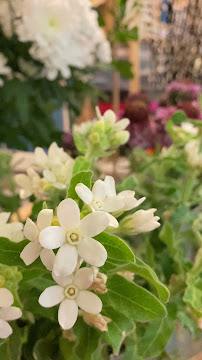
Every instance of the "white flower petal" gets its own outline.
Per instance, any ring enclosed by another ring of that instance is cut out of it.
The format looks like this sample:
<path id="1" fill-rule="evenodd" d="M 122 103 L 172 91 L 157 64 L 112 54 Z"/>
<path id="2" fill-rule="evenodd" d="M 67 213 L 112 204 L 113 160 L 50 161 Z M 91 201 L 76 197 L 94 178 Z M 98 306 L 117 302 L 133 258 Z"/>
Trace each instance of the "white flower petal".
<path id="1" fill-rule="evenodd" d="M 6 224 L 9 218 L 11 213 L 9 212 L 3 212 L 1 213 L 0 214 L 0 226 L 4 225 L 5 224 Z"/>
<path id="2" fill-rule="evenodd" d="M 87 238 L 83 238 L 82 242 L 78 245 L 77 249 L 80 256 L 89 264 L 94 266 L 99 267 L 103 266 L 107 258 L 107 252 L 103 245 L 94 239 L 93 238 L 85 237 Z"/>
<path id="3" fill-rule="evenodd" d="M 135 193 L 134 191 L 126 190 L 127 191 L 123 191 L 118 194 L 117 197 L 123 200 L 125 205 L 123 209 L 125 211 L 127 211 L 139 206 L 141 203 L 145 201 L 146 197 L 143 197 L 138 200 L 134 197 Z"/>
<path id="4" fill-rule="evenodd" d="M 120 199 L 117 197 L 109 197 L 104 200 L 104 211 L 109 212 L 115 212 L 120 210 L 124 208 L 124 202 Z"/>
<path id="5" fill-rule="evenodd" d="M 39 243 L 37 242 L 29 242 L 22 251 L 20 255 L 20 257 L 24 262 L 27 266 L 33 263 L 39 256 L 41 251 L 41 247 Z"/>
<path id="6" fill-rule="evenodd" d="M 29 218 L 27 218 L 24 228 L 24 234 L 25 238 L 27 238 L 29 240 L 34 242 L 38 240 L 39 232 L 39 231 L 35 223 Z"/>
<path id="7" fill-rule="evenodd" d="M 14 300 L 12 293 L 6 288 L 0 288 L 0 307 L 9 307 L 13 304 Z"/>
<path id="8" fill-rule="evenodd" d="M 106 176 L 104 181 L 107 187 L 107 196 L 116 196 L 115 180 L 114 179 L 112 176 Z"/>
<path id="9" fill-rule="evenodd" d="M 36 147 L 34 152 L 36 164 L 37 163 L 40 167 L 45 168 L 48 164 L 48 159 L 47 155 L 43 149 L 39 147 Z"/>
<path id="10" fill-rule="evenodd" d="M 116 218 L 110 214 L 108 213 L 106 213 L 109 219 L 109 225 L 107 225 L 115 228 L 118 228 L 119 226 L 119 224 Z"/>
<path id="11" fill-rule="evenodd" d="M 55 249 L 60 247 L 65 241 L 65 233 L 63 229 L 59 226 L 49 226 L 40 232 L 39 239 L 40 244 L 45 248 L 48 249 Z"/>
<path id="12" fill-rule="evenodd" d="M 15 181 L 20 188 L 23 188 L 26 192 L 30 194 L 29 197 L 33 192 L 31 179 L 27 175 L 23 174 L 18 174 L 16 175 L 15 176 Z"/>
<path id="13" fill-rule="evenodd" d="M 56 275 L 59 276 L 67 276 L 71 274 L 72 274 L 76 267 L 77 263 L 78 255 L 76 247 L 68 244 L 63 244 L 58 251 L 56 256 L 53 270 Z"/>
<path id="14" fill-rule="evenodd" d="M 83 234 L 90 237 L 98 235 L 100 233 L 105 230 L 109 223 L 109 219 L 105 212 L 100 211 L 96 211 L 89 214 L 82 219 L 80 224 L 80 228 Z"/>
<path id="15" fill-rule="evenodd" d="M 62 302 L 65 297 L 64 290 L 64 288 L 58 285 L 56 285 L 46 288 L 40 296 L 39 299 L 39 304 L 44 307 L 46 308 L 50 308 Z"/>
<path id="16" fill-rule="evenodd" d="M 80 199 L 86 204 L 90 204 L 92 202 L 93 198 L 93 196 L 91 190 L 85 185 L 81 183 L 80 183 L 76 185 L 75 190 Z"/>
<path id="17" fill-rule="evenodd" d="M 40 231 L 41 231 L 47 227 L 49 227 L 51 224 L 53 217 L 53 210 L 51 209 L 44 209 L 40 211 L 37 218 L 37 226 Z"/>
<path id="18" fill-rule="evenodd" d="M 89 313 L 94 314 L 98 314 L 101 312 L 102 308 L 102 303 L 99 297 L 95 294 L 87 290 L 81 290 L 78 295 L 76 300 L 79 307 L 83 310 Z"/>
<path id="19" fill-rule="evenodd" d="M 46 248 L 42 249 L 41 254 L 40 252 L 40 257 L 43 264 L 46 268 L 47 270 L 52 271 L 55 259 L 55 255 L 53 251 L 49 249 L 44 249 Z"/>
<path id="20" fill-rule="evenodd" d="M 97 180 L 94 184 L 92 189 L 93 197 L 93 198 L 97 200 L 101 200 L 101 201 L 105 199 L 106 197 L 107 191 L 106 184 L 101 180 Z"/>
<path id="21" fill-rule="evenodd" d="M 76 286 L 80 289 L 87 289 L 92 285 L 93 281 L 93 270 L 90 268 L 85 267 L 78 270 L 74 277 L 74 282 Z"/>
<path id="22" fill-rule="evenodd" d="M 5 308 L 1 308 L 0 311 L 0 319 L 8 321 L 10 321 L 18 319 L 22 316 L 22 312 L 20 308 L 12 306 Z"/>
<path id="23" fill-rule="evenodd" d="M 12 330 L 11 326 L 4 320 L 1 320 L 0 318 L 0 337 L 1 339 L 5 339 L 11 335 L 13 331 Z"/>
<path id="24" fill-rule="evenodd" d="M 54 173 L 49 170 L 45 169 L 43 172 L 43 175 L 46 180 L 48 180 L 46 181 L 50 183 L 54 183 L 56 182 L 56 178 L 54 174 Z"/>
<path id="25" fill-rule="evenodd" d="M 58 220 L 59 220 L 61 226 L 66 229 L 70 229 L 79 226 L 80 220 L 80 212 L 79 208 L 77 204 L 74 200 L 70 199 L 66 199 L 59 203 L 59 205 L 57 211 Z"/>
<path id="26" fill-rule="evenodd" d="M 58 320 L 61 327 L 65 330 L 71 329 L 74 325 L 77 319 L 78 315 L 78 306 L 75 300 L 65 299 L 60 305 L 58 313 Z"/>
<path id="27" fill-rule="evenodd" d="M 126 129 L 130 123 L 130 120 L 128 118 L 125 118 L 121 119 L 122 120 L 116 122 L 115 127 L 117 131 L 121 131 Z"/>
<path id="28" fill-rule="evenodd" d="M 65 287 L 73 282 L 73 276 L 72 274 L 68 276 L 58 276 L 53 272 L 52 271 L 52 276 L 56 283 L 62 286 L 63 287 Z"/>

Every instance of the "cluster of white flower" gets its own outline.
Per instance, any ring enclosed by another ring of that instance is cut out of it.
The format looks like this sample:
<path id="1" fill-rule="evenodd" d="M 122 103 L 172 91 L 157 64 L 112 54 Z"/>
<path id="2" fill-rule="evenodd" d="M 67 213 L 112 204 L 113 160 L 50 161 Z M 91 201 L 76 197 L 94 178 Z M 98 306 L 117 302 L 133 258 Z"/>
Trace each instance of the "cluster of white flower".
<path id="1" fill-rule="evenodd" d="M 50 185 L 57 189 L 61 190 L 65 190 L 69 184 L 71 179 L 74 161 L 63 149 L 58 147 L 56 143 L 52 143 L 49 149 L 47 155 L 42 148 L 38 147 L 35 150 L 35 160 L 37 167 L 38 165 L 39 170 L 43 172 L 43 177 L 41 178 L 39 174 L 32 168 L 27 168 L 27 174 L 19 174 L 15 176 L 15 180 L 17 184 L 20 188 L 20 195 L 21 199 L 25 199 L 29 197 L 34 194 L 37 199 L 45 199 L 45 186 Z"/>
<path id="2" fill-rule="evenodd" d="M 10 213 L 8 212 L 4 212 L 0 213 L 0 237 L 4 237 L 14 242 L 19 242 L 24 239 L 23 232 L 23 224 L 19 222 L 7 223 L 10 216 Z"/>
<path id="3" fill-rule="evenodd" d="M 8 323 L 7 321 L 10 321 L 15 320 L 21 317 L 22 313 L 20 309 L 16 307 L 12 306 L 14 299 L 12 293 L 6 288 L 0 288 L 0 337 L 1 339 L 5 339 L 11 335 L 12 333 L 12 328 Z"/>
<path id="4" fill-rule="evenodd" d="M 81 314 L 85 318 L 85 313 L 89 313 L 96 316 L 102 311 L 102 303 L 98 296 L 90 290 L 102 293 L 107 292 L 106 283 L 107 279 L 105 275 L 98 272 L 98 268 L 103 266 L 107 259 L 107 252 L 103 245 L 93 237 L 103 232 L 109 226 L 117 228 L 119 224 L 115 216 L 119 216 L 126 211 L 130 210 L 140 205 L 146 198 L 142 198 L 138 200 L 134 197 L 135 192 L 131 191 L 123 191 L 116 195 L 114 179 L 110 176 L 106 176 L 105 181 L 97 180 L 94 184 L 92 191 L 82 183 L 77 184 L 75 191 L 84 203 L 81 213 L 78 204 L 73 199 L 68 198 L 60 202 L 57 208 L 57 216 L 53 218 L 53 210 L 49 209 L 44 209 L 39 212 L 36 225 L 31 219 L 27 219 L 24 229 L 24 235 L 30 242 L 25 247 L 20 255 L 26 265 L 30 265 L 40 256 L 42 262 L 49 271 L 52 271 L 52 276 L 57 284 L 48 288 L 40 295 L 39 302 L 43 307 L 50 307 L 60 304 L 58 314 L 58 319 L 59 323 L 64 330 L 72 328 L 76 321 L 79 313 L 78 308 L 82 310 Z M 126 219 L 125 224 L 125 230 L 130 234 L 135 234 L 152 230 L 159 227 L 158 218 L 153 215 L 155 209 L 145 211 L 141 209 L 134 214 L 130 220 Z M 96 317 L 95 322 L 100 327 L 107 328 L 101 324 Z M 83 262 L 87 263 L 85 267 L 80 267 Z"/>
<path id="5" fill-rule="evenodd" d="M 40 61 L 44 64 L 44 75 L 50 80 L 54 80 L 60 72 L 63 77 L 67 78 L 71 76 L 70 65 L 81 69 L 92 65 L 97 58 L 104 62 L 109 63 L 111 60 L 111 53 L 109 44 L 98 24 L 97 19 L 97 13 L 92 9 L 90 0 L 48 0 L 30 0 L 23 4 L 22 15 L 16 22 L 15 30 L 21 42 L 32 42 L 30 53 L 33 58 Z"/>
<path id="6" fill-rule="evenodd" d="M 11 76 L 11 69 L 7 64 L 7 60 L 5 56 L 1 53 L 0 54 L 0 76 L 5 76 L 7 77 Z M 0 87 L 3 86 L 4 82 L 2 78 L 0 77 Z"/>
<path id="7" fill-rule="evenodd" d="M 202 153 L 200 150 L 200 143 L 199 139 L 194 139 L 190 141 L 185 145 L 185 151 L 186 157 L 188 162 L 191 166 L 196 167 L 202 168 Z"/>

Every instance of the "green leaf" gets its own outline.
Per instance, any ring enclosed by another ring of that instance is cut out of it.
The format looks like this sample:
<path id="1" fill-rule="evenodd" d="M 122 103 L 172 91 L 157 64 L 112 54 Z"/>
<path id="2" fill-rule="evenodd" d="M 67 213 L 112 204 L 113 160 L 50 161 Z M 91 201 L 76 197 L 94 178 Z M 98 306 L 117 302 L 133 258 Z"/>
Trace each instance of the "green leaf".
<path id="1" fill-rule="evenodd" d="M 158 293 L 159 297 L 163 302 L 167 302 L 169 298 L 169 291 L 165 285 L 158 279 L 158 277 L 154 271 L 146 264 L 141 260 L 137 258 L 136 259 L 136 263 L 131 263 L 120 266 L 116 268 L 116 272 L 119 271 L 130 271 L 143 277 L 144 278 L 155 287 Z"/>
<path id="2" fill-rule="evenodd" d="M 76 336 L 77 336 L 77 342 L 75 348 L 75 352 L 80 360 L 91 360 L 93 354 L 97 348 L 100 336 L 100 333 L 92 327 L 88 326 L 81 318 L 79 318 L 76 323 L 74 327 L 74 331 Z"/>
<path id="3" fill-rule="evenodd" d="M 112 346 L 114 355 L 118 355 L 120 351 L 120 348 L 123 342 L 130 332 L 131 333 L 134 329 L 135 325 L 133 321 L 122 313 L 115 310 L 111 307 L 109 306 L 105 306 L 102 312 L 105 316 L 109 317 L 112 321 L 108 324 L 108 331 L 104 332 L 104 336 L 108 343 Z"/>
<path id="4" fill-rule="evenodd" d="M 192 284 L 190 283 L 186 289 L 184 295 L 183 299 L 185 303 L 189 304 L 191 308 L 192 308 L 200 315 L 198 316 L 202 316 L 202 279 L 198 278 L 199 279 L 195 279 Z"/>
<path id="5" fill-rule="evenodd" d="M 177 317 L 183 327 L 189 330 L 193 337 L 197 337 L 201 331 L 197 325 L 197 323 L 192 319 L 190 315 L 185 313 L 181 311 L 180 310 L 177 314 Z"/>
<path id="6" fill-rule="evenodd" d="M 135 338 L 134 334 L 133 334 L 126 339 L 125 344 L 125 350 L 124 355 L 122 359 L 123 360 L 145 360 L 140 356 L 138 355 L 137 351 L 137 347 L 135 342 Z"/>
<path id="7" fill-rule="evenodd" d="M 169 253 L 175 260 L 180 265 L 184 263 L 184 256 L 182 251 L 178 243 L 177 239 L 174 239 L 174 232 L 172 226 L 167 222 L 165 222 L 160 232 L 159 237 L 163 243 L 164 242 L 167 245 Z"/>
<path id="8" fill-rule="evenodd" d="M 79 172 L 84 170 L 88 170 L 90 166 L 90 162 L 84 157 L 80 156 L 76 158 L 73 169 L 73 175 L 77 174 Z"/>
<path id="9" fill-rule="evenodd" d="M 96 241 L 97 240 L 104 246 L 107 252 L 108 256 L 107 260 L 104 266 L 100 268 L 102 272 L 107 272 L 117 267 L 117 265 L 122 265 L 125 263 L 130 262 L 134 262 L 135 260 L 134 255 L 132 251 L 124 241 L 120 238 L 116 236 L 104 232 L 95 237 Z"/>
<path id="10" fill-rule="evenodd" d="M 137 178 L 133 175 L 130 175 L 130 176 L 123 180 L 123 181 L 119 186 L 118 184 L 117 189 L 120 193 L 120 191 L 129 190 L 134 191 L 136 186 L 137 186 L 138 182 Z"/>
<path id="11" fill-rule="evenodd" d="M 81 171 L 73 176 L 71 180 L 70 185 L 68 192 L 68 198 L 71 198 L 75 200 L 78 200 L 79 198 L 76 192 L 75 193 L 75 188 L 78 183 L 82 183 L 88 187 L 91 188 L 91 183 L 93 174 L 92 171 Z"/>
<path id="12" fill-rule="evenodd" d="M 147 326 L 146 331 L 143 337 L 141 336 L 139 340 L 138 349 L 138 354 L 142 356 L 145 359 L 149 357 L 152 357 L 160 355 L 165 348 L 166 345 L 174 329 L 174 323 L 173 319 L 172 319 L 168 317 L 165 318 L 160 320 L 156 320 Z"/>
<path id="13" fill-rule="evenodd" d="M 118 61 L 113 61 L 112 64 L 116 70 L 117 71 L 118 71 L 123 79 L 128 79 L 133 78 L 132 65 L 129 61 L 125 60 L 116 60 Z"/>
<path id="14" fill-rule="evenodd" d="M 22 350 L 22 336 L 21 331 L 15 323 L 12 323 L 13 333 L 12 335 L 8 337 L 4 343 L 0 346 L 0 359 L 5 360 L 21 360 Z"/>
<path id="15" fill-rule="evenodd" d="M 12 266 L 18 266 L 25 267 L 25 265 L 21 258 L 20 259 L 20 254 L 24 247 L 27 245 L 28 241 L 26 240 L 22 241 L 18 243 L 11 242 L 9 239 L 4 238 L 0 238 L 0 263 Z"/>
<path id="16" fill-rule="evenodd" d="M 41 338 L 43 339 L 38 340 L 35 345 L 33 351 L 33 355 L 35 360 L 53 360 L 53 357 L 55 349 L 55 345 L 52 341 L 45 339 Z"/>
<path id="17" fill-rule="evenodd" d="M 113 275 L 108 278 L 107 286 L 108 292 L 104 295 L 100 296 L 104 304 L 111 306 L 116 310 L 122 313 L 126 316 L 140 322 L 150 321 L 161 317 L 165 317 L 167 313 L 164 305 L 152 294 L 147 290 L 139 286 L 134 283 L 127 280 L 121 276 L 117 275 Z"/>
<path id="18" fill-rule="evenodd" d="M 79 360 L 79 357 L 75 354 L 74 350 L 75 344 L 75 342 L 70 341 L 61 337 L 59 342 L 60 346 L 60 351 L 62 355 L 63 359 L 64 360 Z"/>

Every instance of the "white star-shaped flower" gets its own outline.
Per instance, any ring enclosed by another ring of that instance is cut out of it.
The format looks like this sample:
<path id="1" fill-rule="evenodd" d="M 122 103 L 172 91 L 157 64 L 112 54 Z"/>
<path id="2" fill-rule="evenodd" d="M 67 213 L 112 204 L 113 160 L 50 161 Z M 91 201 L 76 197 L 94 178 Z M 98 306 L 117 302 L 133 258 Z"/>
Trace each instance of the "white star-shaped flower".
<path id="1" fill-rule="evenodd" d="M 0 236 L 3 237 L 7 238 L 12 241 L 15 242 L 19 242 L 23 240 L 24 239 L 23 232 L 23 224 L 20 222 L 7 223 L 10 216 L 10 212 L 4 212 L 0 213 Z"/>
<path id="2" fill-rule="evenodd" d="M 5 288 L 0 288 L 0 337 L 1 339 L 5 339 L 12 334 L 12 329 L 8 322 L 6 321 L 10 321 L 15 320 L 21 317 L 22 313 L 20 309 L 11 305 L 13 304 L 14 300 L 12 293 L 7 289 Z"/>
<path id="3" fill-rule="evenodd" d="M 27 220 L 24 227 L 24 234 L 27 239 L 31 241 L 27 244 L 21 253 L 20 256 L 27 266 L 32 263 L 40 256 L 42 262 L 48 270 L 52 271 L 53 264 L 55 257 L 53 250 L 44 249 L 39 241 L 40 232 L 46 228 L 50 226 L 53 218 L 53 209 L 44 209 L 39 212 L 37 219 L 37 226 L 29 217 Z"/>
<path id="4" fill-rule="evenodd" d="M 34 196 L 38 199 L 43 199 L 44 197 L 44 186 L 47 182 L 46 180 L 41 178 L 37 172 L 32 168 L 31 167 L 27 169 L 27 174 L 18 174 L 14 177 L 17 184 L 20 188 L 20 197 L 21 199 L 25 199 L 29 197 L 34 194 Z"/>
<path id="5" fill-rule="evenodd" d="M 58 205 L 57 212 L 58 220 L 61 226 L 50 226 L 40 232 L 39 239 L 40 243 L 44 248 L 51 249 L 59 248 L 59 249 L 56 255 L 53 269 L 55 274 L 58 276 L 66 276 L 72 274 L 76 267 L 78 258 L 78 255 L 89 264 L 98 267 L 103 266 L 107 258 L 107 253 L 103 245 L 94 239 L 92 237 L 97 235 L 106 229 L 109 224 L 109 218 L 105 213 L 100 211 L 91 213 L 86 216 L 80 221 L 80 211 L 76 202 L 71 199 L 65 199 Z"/>
<path id="6" fill-rule="evenodd" d="M 67 330 L 73 327 L 77 319 L 78 315 L 78 307 L 88 313 L 95 314 L 99 314 L 102 309 L 102 303 L 97 295 L 87 290 L 91 286 L 93 282 L 93 270 L 85 267 L 78 270 L 75 275 L 71 275 L 67 277 L 58 277 L 53 275 L 54 280 L 56 281 L 58 285 L 55 285 L 48 288 L 40 295 L 39 300 L 40 305 L 47 308 L 60 304 L 58 314 L 58 320 L 60 325 L 63 329 Z"/>
<path id="7" fill-rule="evenodd" d="M 121 212 L 130 210 L 140 205 L 146 198 L 144 197 L 138 200 L 134 196 L 136 192 L 128 190 L 120 192 L 117 196 L 116 191 L 114 178 L 111 176 L 106 176 L 104 181 L 98 179 L 93 186 L 92 192 L 88 187 L 81 183 L 77 184 L 75 190 L 77 194 L 81 199 L 84 203 L 90 205 L 92 211 L 103 211 L 107 213 L 110 221 L 108 225 L 114 227 L 118 227 L 118 222 L 115 217 L 108 213 Z"/>

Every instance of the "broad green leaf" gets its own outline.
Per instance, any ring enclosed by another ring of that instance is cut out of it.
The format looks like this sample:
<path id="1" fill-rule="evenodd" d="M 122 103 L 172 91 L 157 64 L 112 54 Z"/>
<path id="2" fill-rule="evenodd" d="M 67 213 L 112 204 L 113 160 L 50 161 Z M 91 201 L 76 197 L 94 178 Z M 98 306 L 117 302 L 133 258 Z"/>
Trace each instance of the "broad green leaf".
<path id="1" fill-rule="evenodd" d="M 137 348 L 135 340 L 135 335 L 133 334 L 127 338 L 125 342 L 125 348 L 124 355 L 122 359 L 123 360 L 146 360 L 139 356 L 137 352 Z"/>
<path id="2" fill-rule="evenodd" d="M 118 71 L 123 79 L 129 79 L 133 77 L 132 66 L 132 65 L 129 61 L 125 60 L 115 60 L 117 61 L 113 61 L 112 64 L 116 70 L 117 71 Z"/>
<path id="3" fill-rule="evenodd" d="M 100 296 L 102 300 L 105 305 L 112 306 L 116 310 L 122 313 L 126 316 L 137 321 L 143 322 L 147 321 L 151 321 L 158 318 L 165 317 L 167 313 L 166 309 L 162 303 L 152 294 L 147 290 L 137 285 L 133 282 L 127 280 L 121 276 L 117 275 L 112 275 L 108 280 L 107 284 L 108 292 L 104 295 Z"/>
<path id="4" fill-rule="evenodd" d="M 165 348 L 166 345 L 174 329 L 174 321 L 169 316 L 165 318 L 160 320 L 156 320 L 151 323 L 147 326 L 146 331 L 143 337 L 140 337 L 138 347 L 138 354 L 142 356 L 145 359 L 149 357 L 152 357 L 160 355 Z"/>
<path id="5" fill-rule="evenodd" d="M 74 331 L 77 338 L 77 342 L 75 348 L 75 352 L 80 360 L 91 360 L 93 354 L 97 348 L 100 336 L 100 333 L 95 329 L 86 324 L 81 318 L 79 318 L 76 323 L 74 327 Z"/>
<path id="6" fill-rule="evenodd" d="M 112 346 L 114 354 L 118 355 L 120 351 L 120 348 L 123 342 L 128 335 L 130 333 L 134 330 L 135 324 L 131 319 L 127 317 L 123 314 L 122 313 L 115 310 L 111 307 L 109 306 L 105 306 L 102 312 L 105 316 L 109 317 L 112 321 L 108 324 L 108 331 L 104 332 L 104 336 L 108 343 Z"/>
<path id="7" fill-rule="evenodd" d="M 80 358 L 76 355 L 74 351 L 75 343 L 76 342 L 70 341 L 66 339 L 61 337 L 59 342 L 60 346 L 60 351 L 62 355 L 62 359 L 65 360 L 79 360 Z"/>
<path id="8" fill-rule="evenodd" d="M 197 337 L 201 331 L 197 325 L 197 323 L 192 319 L 190 315 L 184 312 L 180 311 L 177 313 L 177 317 L 183 327 L 189 330 L 193 337 Z"/>
<path id="9" fill-rule="evenodd" d="M 77 200 L 79 199 L 77 194 L 75 190 L 75 188 L 78 183 L 82 183 L 88 187 L 90 188 L 91 186 L 91 182 L 93 174 L 92 171 L 81 171 L 73 176 L 71 180 L 70 185 L 68 192 L 68 198 L 73 198 L 71 199 Z"/>
<path id="10" fill-rule="evenodd" d="M 48 339 L 47 339 L 41 338 L 43 339 L 39 339 L 36 343 L 33 350 L 33 355 L 35 360 L 53 360 L 58 358 L 54 356 L 55 354 L 55 350 L 57 349 L 56 345 L 57 345 L 55 342 Z"/>
<path id="11" fill-rule="evenodd" d="M 159 237 L 163 243 L 164 242 L 167 245 L 169 253 L 175 260 L 180 265 L 184 263 L 184 257 L 183 252 L 176 238 L 174 238 L 174 233 L 173 229 L 169 223 L 167 222 L 165 222 L 160 232 Z"/>
<path id="12" fill-rule="evenodd" d="M 192 284 L 189 284 L 185 291 L 183 298 L 184 302 L 190 305 L 190 307 L 194 309 L 199 315 L 200 316 L 202 316 L 202 279 L 198 279 L 200 278 L 194 280 Z"/>
<path id="13" fill-rule="evenodd" d="M 88 170 L 90 166 L 90 162 L 84 157 L 80 156 L 76 158 L 73 169 L 73 175 L 77 174 L 79 172 L 84 170 Z"/>
<path id="14" fill-rule="evenodd" d="M 104 232 L 94 238 L 99 241 L 105 248 L 107 251 L 108 256 L 107 260 L 105 264 L 101 269 L 102 272 L 107 272 L 117 267 L 117 265 L 122 265 L 127 262 L 134 262 L 134 255 L 133 253 L 126 243 L 119 237 Z"/>
<path id="15" fill-rule="evenodd" d="M 21 360 L 22 350 L 22 336 L 20 328 L 14 323 L 12 323 L 13 333 L 12 335 L 8 337 L 4 343 L 0 346 L 0 359 L 3 360 Z"/>
<path id="16" fill-rule="evenodd" d="M 141 260 L 137 258 L 136 257 L 136 262 L 123 265 L 120 266 L 116 268 L 116 272 L 119 271 L 129 271 L 133 272 L 138 275 L 143 277 L 144 278 L 155 287 L 158 293 L 159 297 L 163 302 L 167 302 L 169 298 L 169 291 L 165 285 L 158 279 L 158 277 L 154 271 L 146 264 Z"/>
<path id="17" fill-rule="evenodd" d="M 28 242 L 27 240 L 17 243 L 12 242 L 8 239 L 4 238 L 0 238 L 0 263 L 12 266 L 19 266 L 24 267 L 26 266 L 20 257 L 20 254 L 21 252 Z"/>

